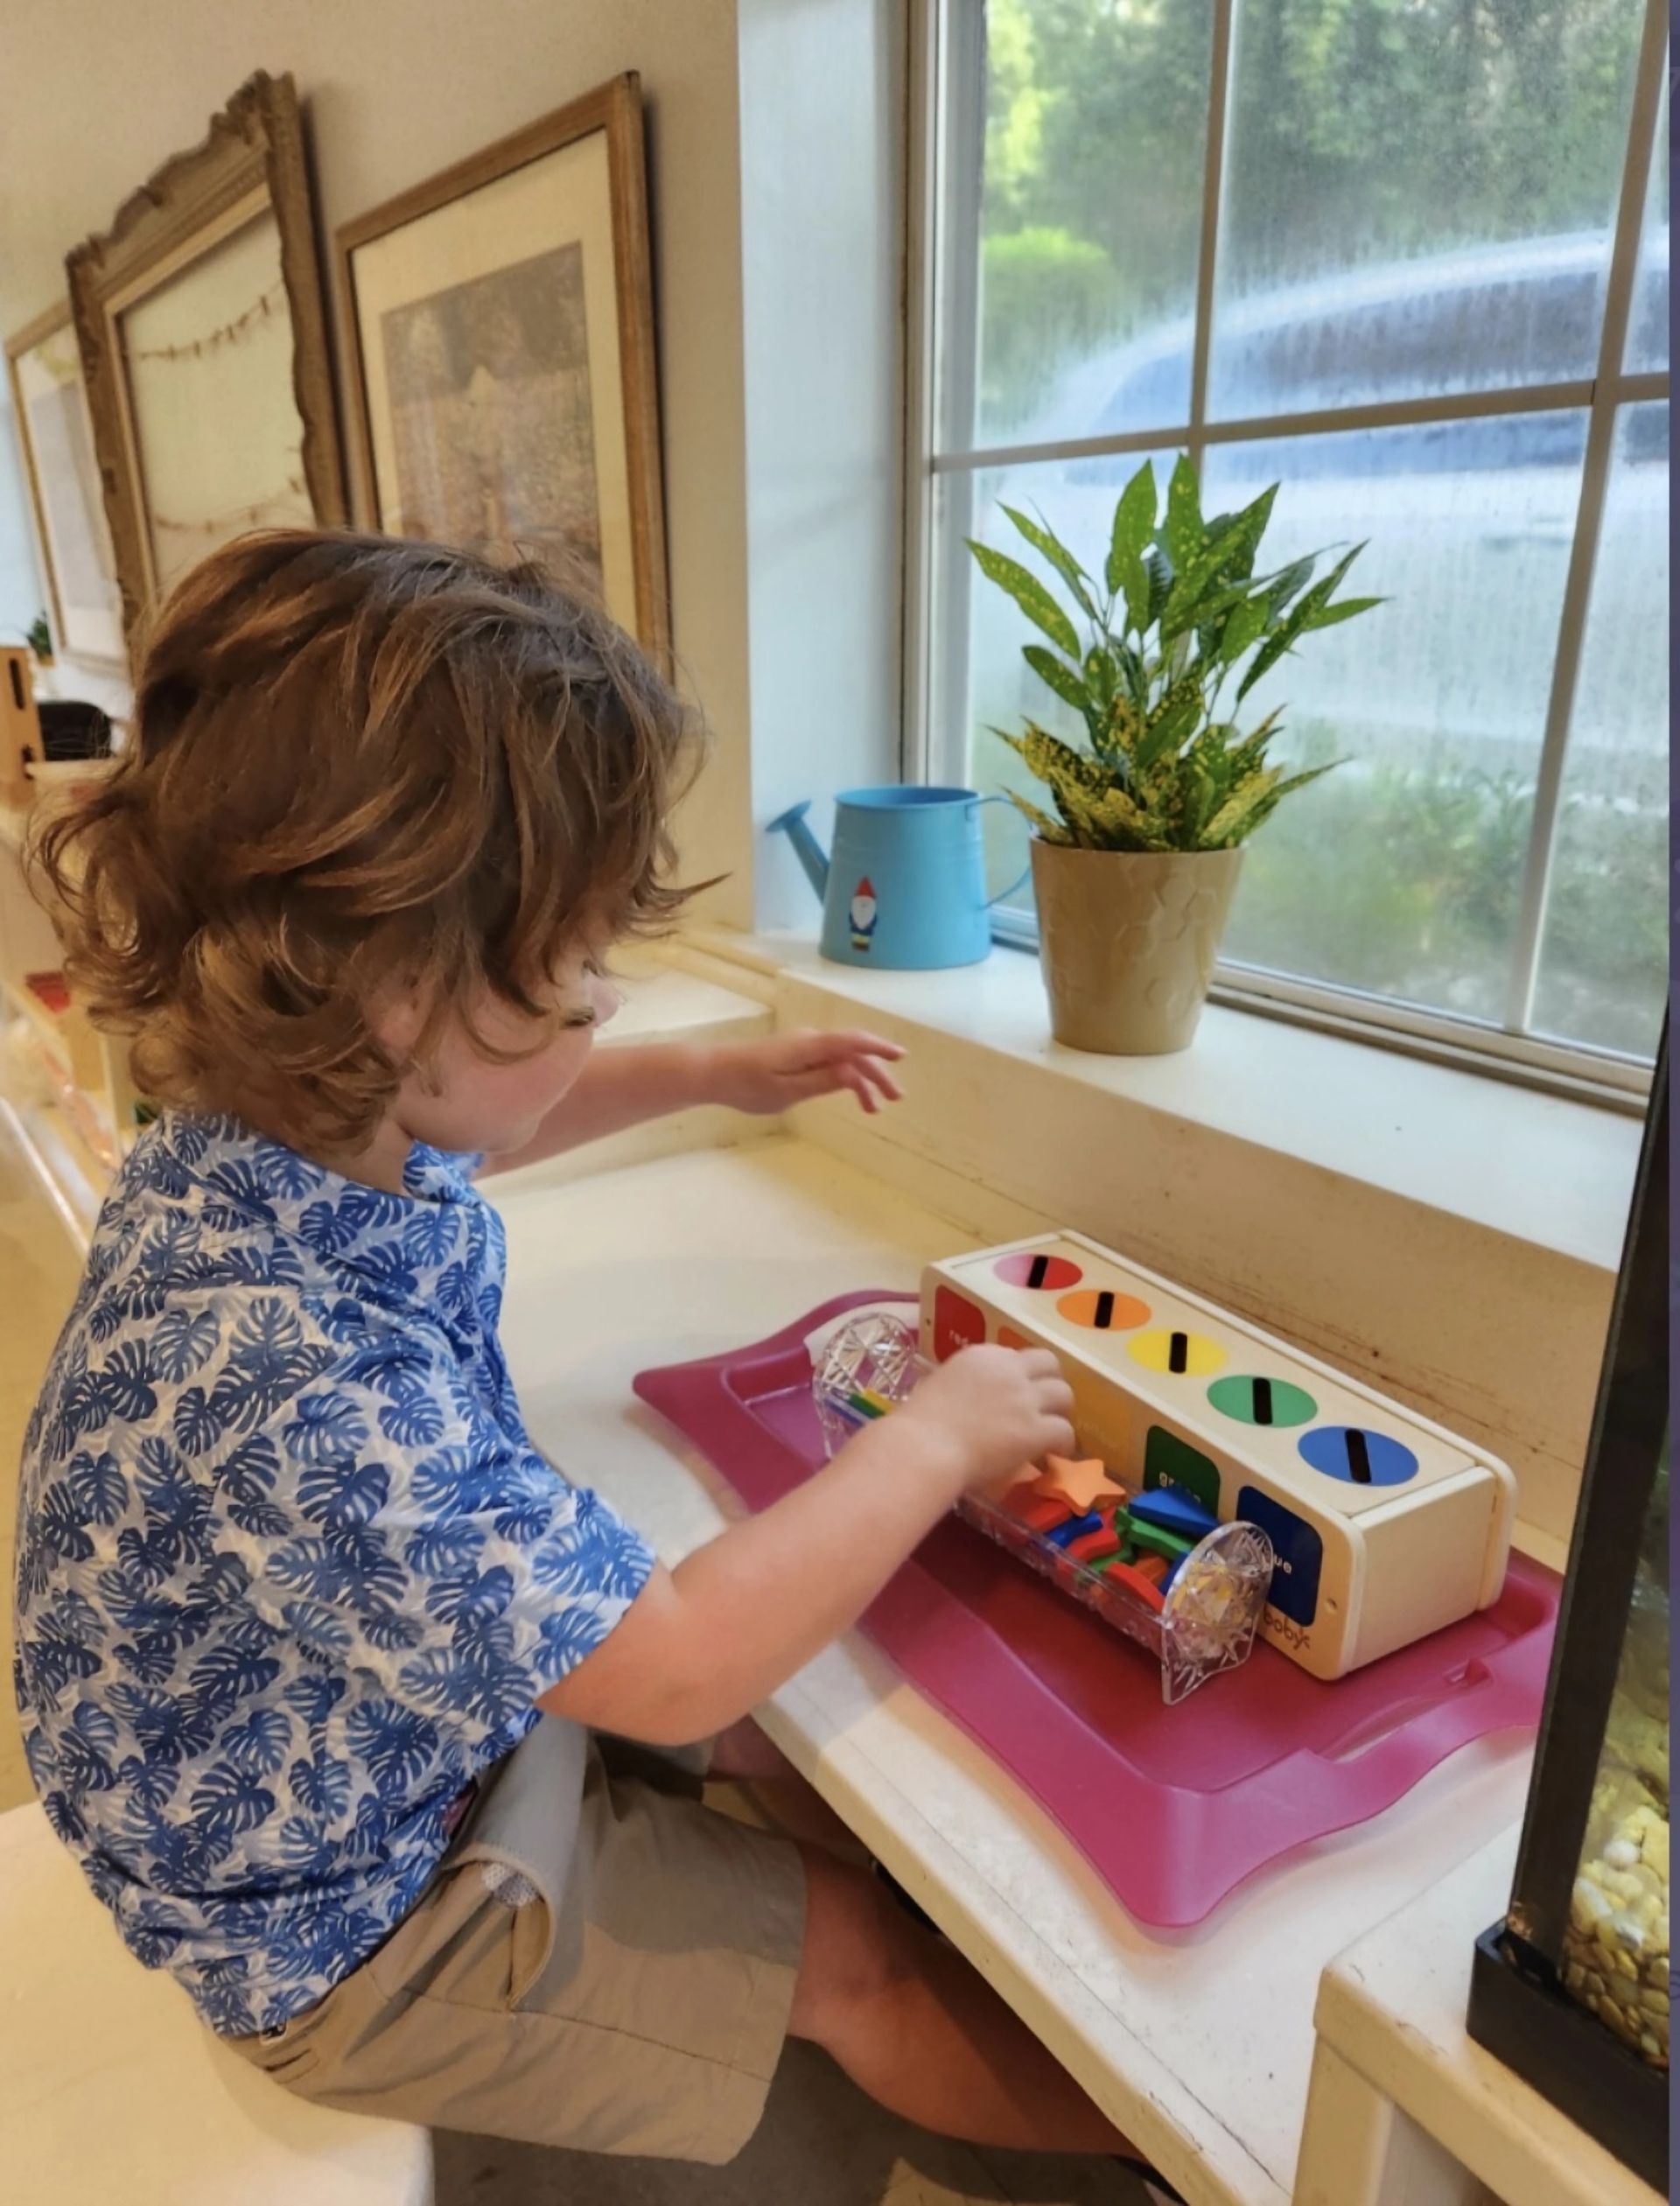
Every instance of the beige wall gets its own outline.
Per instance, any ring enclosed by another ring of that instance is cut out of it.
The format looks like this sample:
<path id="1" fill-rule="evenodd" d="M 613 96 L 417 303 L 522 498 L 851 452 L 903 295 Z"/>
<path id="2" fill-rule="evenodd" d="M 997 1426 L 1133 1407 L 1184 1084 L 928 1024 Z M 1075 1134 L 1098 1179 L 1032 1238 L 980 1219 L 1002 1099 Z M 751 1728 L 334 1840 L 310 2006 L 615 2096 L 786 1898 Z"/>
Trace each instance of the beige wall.
<path id="1" fill-rule="evenodd" d="M 109 220 L 120 200 L 169 154 L 200 139 L 209 116 L 254 68 L 292 72 L 304 102 L 323 236 L 345 221 L 625 68 L 640 69 L 648 110 L 673 620 L 679 657 L 716 732 L 715 757 L 692 801 L 684 839 L 691 865 L 734 877 L 711 906 L 717 917 L 750 923 L 746 498 L 742 347 L 740 163 L 735 0 L 0 0 L 8 94 L 0 134 L 0 331 L 12 332 L 61 293 L 65 252 Z"/>

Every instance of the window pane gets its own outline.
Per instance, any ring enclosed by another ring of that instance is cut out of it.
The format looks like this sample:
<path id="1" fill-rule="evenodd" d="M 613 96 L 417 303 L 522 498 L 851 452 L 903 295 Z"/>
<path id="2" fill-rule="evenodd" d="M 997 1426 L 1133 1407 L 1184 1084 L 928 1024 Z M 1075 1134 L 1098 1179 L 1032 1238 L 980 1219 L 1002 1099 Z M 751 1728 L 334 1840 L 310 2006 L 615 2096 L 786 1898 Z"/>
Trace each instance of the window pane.
<path id="1" fill-rule="evenodd" d="M 1390 600 L 1359 620 L 1310 635 L 1244 701 L 1251 711 L 1287 701 L 1285 748 L 1298 762 L 1349 761 L 1286 802 L 1250 845 L 1226 943 L 1232 959 L 1488 1020 L 1504 1018 L 1522 878 L 1584 449 L 1586 416 L 1571 412 L 1249 445 L 1209 452 L 1208 509 L 1232 508 L 1274 479 L 1284 484 L 1262 554 L 1267 568 L 1325 546 L 1369 539 L 1348 587 Z"/>
<path id="2" fill-rule="evenodd" d="M 1180 424 L 1188 417 L 1191 332 L 1200 223 L 1210 71 L 1212 0 L 1174 0 L 1166 7 L 1116 6 L 1112 0 L 990 0 L 985 10 L 985 126 L 980 235 L 977 423 L 972 443 L 1041 441 Z"/>
<path id="3" fill-rule="evenodd" d="M 1665 86 L 1660 109 L 1628 345 L 1628 368 L 1632 372 L 1665 372 L 1670 365 L 1669 265 L 1670 262 L 1670 172 L 1669 95 Z"/>
<path id="4" fill-rule="evenodd" d="M 1609 485 L 1572 719 L 1536 1002 L 1536 1026 L 1561 1037 L 1654 1058 L 1667 985 L 1669 783 L 1669 421 L 1666 403 L 1630 408 L 1622 418 Z"/>
<path id="5" fill-rule="evenodd" d="M 1596 359 L 1613 219 L 1625 155 L 1642 9 L 1640 0 L 1526 0 L 1516 6 L 1465 7 L 1460 0 L 1239 0 L 1209 401 L 1212 416 L 1231 418 L 1588 376 Z"/>

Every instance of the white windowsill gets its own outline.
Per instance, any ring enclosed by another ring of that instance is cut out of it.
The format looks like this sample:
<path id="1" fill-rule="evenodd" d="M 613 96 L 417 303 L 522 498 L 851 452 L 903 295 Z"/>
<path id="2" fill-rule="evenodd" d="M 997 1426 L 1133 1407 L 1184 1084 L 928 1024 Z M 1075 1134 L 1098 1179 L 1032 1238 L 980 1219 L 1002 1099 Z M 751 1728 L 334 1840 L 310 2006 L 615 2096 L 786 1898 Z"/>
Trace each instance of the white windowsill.
<path id="1" fill-rule="evenodd" d="M 780 1026 L 869 1024 L 906 1047 L 905 1103 L 865 1119 L 846 1097 L 794 1113 L 798 1132 L 993 1243 L 1073 1225 L 1368 1381 L 1508 1460 L 1519 1477 L 1522 1544 L 1556 1566 L 1566 1553 L 1641 1138 L 1637 1119 L 1228 1007 L 1208 1006 L 1192 1049 L 1172 1057 L 1109 1060 L 1054 1044 L 1036 958 L 1000 948 L 979 967 L 931 973 L 876 972 L 823 962 L 808 936 L 696 930 L 665 948 L 668 959 L 766 1003 Z"/>
<path id="2" fill-rule="evenodd" d="M 740 935 L 710 929 L 687 938 L 692 947 L 768 977 L 801 981 L 896 1021 L 1042 1068 L 1046 1073 L 1266 1149 L 1613 1272 L 1617 1269 L 1641 1139 L 1640 1120 L 1239 1009 L 1208 1005 L 1191 1049 L 1162 1058 L 1107 1058 L 1067 1048 L 1053 1041 L 1037 957 L 1000 946 L 979 966 L 932 972 L 886 972 L 829 963 L 805 935 Z"/>

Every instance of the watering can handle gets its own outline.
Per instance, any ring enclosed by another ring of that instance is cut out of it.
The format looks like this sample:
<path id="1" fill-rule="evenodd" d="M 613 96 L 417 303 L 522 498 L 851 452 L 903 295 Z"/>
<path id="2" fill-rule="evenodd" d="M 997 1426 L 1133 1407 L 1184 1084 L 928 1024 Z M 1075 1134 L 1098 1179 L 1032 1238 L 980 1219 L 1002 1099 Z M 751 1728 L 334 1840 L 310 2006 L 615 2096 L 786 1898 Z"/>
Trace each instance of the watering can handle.
<path id="1" fill-rule="evenodd" d="M 1029 847 L 1028 863 L 1007 886 L 986 900 L 985 908 L 991 908 L 1012 894 L 1028 878 L 1032 870 Z M 977 798 L 976 808 L 989 804 L 1004 804 L 1014 809 L 1009 798 L 1003 795 L 990 795 Z M 1031 831 L 1029 828 L 1029 846 Z"/>

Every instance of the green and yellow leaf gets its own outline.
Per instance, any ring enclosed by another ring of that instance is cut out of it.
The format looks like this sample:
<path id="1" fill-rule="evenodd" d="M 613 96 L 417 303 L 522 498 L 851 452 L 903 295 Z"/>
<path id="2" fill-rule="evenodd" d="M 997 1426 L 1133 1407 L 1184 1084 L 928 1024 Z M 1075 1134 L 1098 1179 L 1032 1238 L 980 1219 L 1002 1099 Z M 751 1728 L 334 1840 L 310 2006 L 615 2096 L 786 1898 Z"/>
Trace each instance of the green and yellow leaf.
<path id="1" fill-rule="evenodd" d="M 1001 508 L 1017 529 L 1060 573 L 1087 614 L 1095 620 L 1097 616 L 1096 607 L 1085 586 L 1088 577 L 1071 551 L 1047 528 L 1015 508 L 1004 504 Z"/>
<path id="2" fill-rule="evenodd" d="M 1124 790 L 1113 789 L 1089 809 L 1095 848 L 1162 851 L 1172 847 L 1161 823 Z"/>
<path id="3" fill-rule="evenodd" d="M 1141 737 L 1132 748 L 1135 763 L 1144 769 L 1175 749 L 1189 737 L 1205 706 L 1200 678 L 1193 673 L 1174 683 L 1150 715 Z"/>
<path id="4" fill-rule="evenodd" d="M 1220 655 L 1226 663 L 1233 664 L 1259 640 L 1272 616 L 1268 597 L 1262 595 L 1247 599 L 1232 611 L 1221 638 Z"/>
<path id="5" fill-rule="evenodd" d="M 1343 600 L 1318 609 L 1303 624 L 1301 633 L 1316 632 L 1368 611 L 1388 601 L 1380 595 Z"/>
<path id="6" fill-rule="evenodd" d="M 1023 656 L 1032 669 L 1057 696 L 1082 714 L 1089 725 L 1093 725 L 1097 707 L 1081 675 L 1042 645 L 1030 644 L 1023 647 Z"/>
<path id="7" fill-rule="evenodd" d="M 1067 830 L 1016 791 L 1010 790 L 1004 793 L 1041 839 L 1061 847 L 1069 844 L 1073 839 Z"/>
<path id="8" fill-rule="evenodd" d="M 1022 612 L 1069 658 L 1077 659 L 1080 655 L 1079 639 L 1068 615 L 1042 583 L 1018 562 L 976 540 L 968 539 L 969 547 L 982 571 L 1015 601 Z"/>
<path id="9" fill-rule="evenodd" d="M 1228 796 L 1208 823 L 1204 833 L 1205 848 L 1227 848 L 1242 839 L 1255 823 L 1252 816 L 1256 809 L 1274 792 L 1282 778 L 1282 768 L 1268 768 L 1252 776 Z"/>
<path id="10" fill-rule="evenodd" d="M 1221 557 L 1219 572 L 1227 579 L 1247 582 L 1251 577 L 1258 545 L 1270 520 L 1279 486 L 1272 485 L 1235 517 L 1229 533 L 1222 535 L 1220 544 Z"/>
<path id="11" fill-rule="evenodd" d="M 1106 574 L 1108 588 L 1111 595 L 1124 594 L 1130 627 L 1142 630 L 1146 621 L 1147 582 L 1143 563 L 1144 550 L 1156 525 L 1157 491 L 1152 462 L 1144 461 L 1127 485 L 1116 506 Z"/>
<path id="12" fill-rule="evenodd" d="M 1144 626 L 1152 626 L 1158 622 L 1171 592 L 1175 573 L 1169 558 L 1158 545 L 1150 548 L 1144 555 L 1144 564 L 1148 579 L 1147 620 Z"/>
<path id="13" fill-rule="evenodd" d="M 1179 458 L 1170 480 L 1161 540 L 1176 575 L 1190 568 L 1207 545 L 1208 533 L 1202 518 L 1196 471 L 1187 456 Z"/>
<path id="14" fill-rule="evenodd" d="M 1129 765 L 1135 757 L 1136 746 L 1144 729 L 1144 719 L 1129 696 L 1118 692 L 1110 702 L 1104 748 L 1124 758 Z"/>

